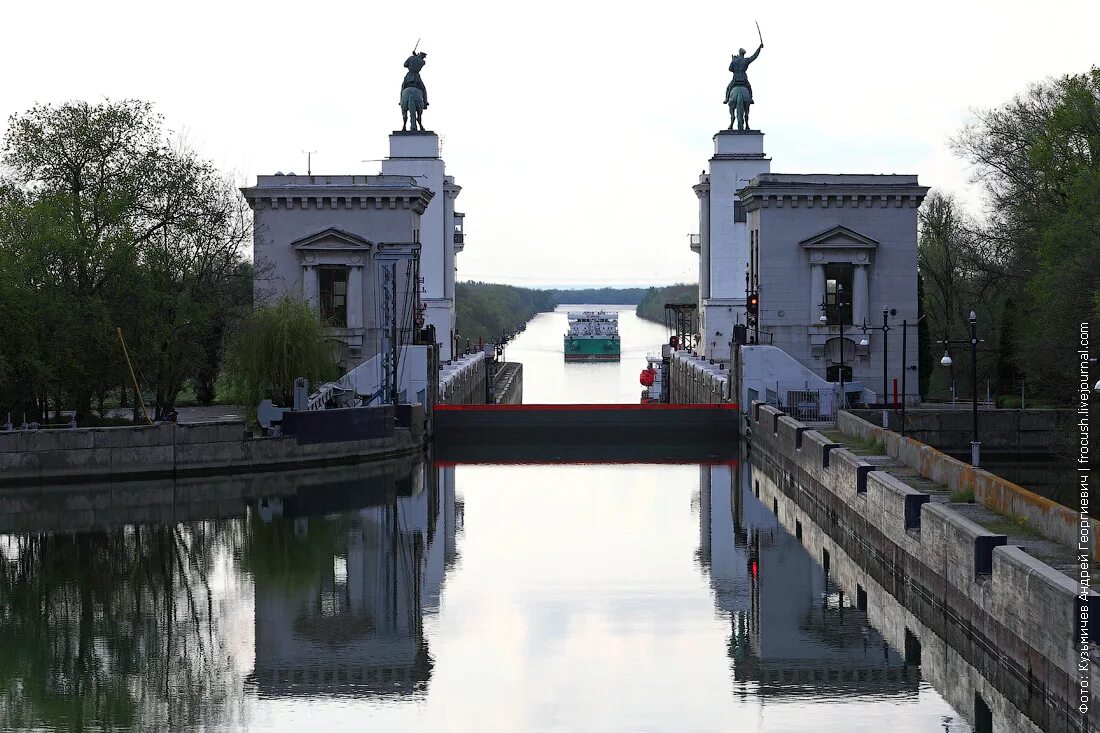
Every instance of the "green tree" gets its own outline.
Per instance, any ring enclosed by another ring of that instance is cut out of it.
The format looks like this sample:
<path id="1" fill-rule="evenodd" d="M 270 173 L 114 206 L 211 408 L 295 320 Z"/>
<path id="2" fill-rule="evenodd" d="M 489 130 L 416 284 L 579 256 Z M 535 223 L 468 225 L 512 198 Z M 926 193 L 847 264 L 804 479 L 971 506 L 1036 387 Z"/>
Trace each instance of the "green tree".
<path id="1" fill-rule="evenodd" d="M 162 131 L 160 119 L 146 102 L 127 100 L 38 106 L 11 119 L 3 144 L 3 159 L 10 176 L 0 186 L 0 351 L 5 368 L 0 376 L 0 406 L 26 413 L 30 419 L 45 417 L 49 403 L 74 407 L 79 421 L 88 420 L 94 400 L 102 408 L 105 394 L 129 383 L 114 329 L 122 327 L 142 381 L 153 390 L 157 416 L 170 410 L 184 381 L 209 366 L 205 354 L 220 352 L 221 334 L 241 303 L 242 249 L 250 233 L 244 205 L 230 181 L 184 146 L 172 142 Z"/>
<path id="2" fill-rule="evenodd" d="M 224 365 L 224 375 L 228 392 L 237 403 L 246 407 L 250 419 L 254 419 L 256 407 L 265 397 L 282 406 L 290 406 L 293 401 L 293 386 L 296 378 L 305 377 L 312 387 L 337 376 L 336 360 L 317 314 L 306 302 L 288 296 L 273 304 L 263 304 L 241 323 L 229 342 Z"/>
<path id="3" fill-rule="evenodd" d="M 978 180 L 985 186 L 990 223 L 982 233 L 989 256 L 981 263 L 983 270 L 996 272 L 1003 277 L 1002 295 L 1012 298 L 1016 313 L 1010 338 L 1015 367 L 1039 396 L 1064 401 L 1073 393 L 1075 370 L 1072 360 L 1053 356 L 1073 352 L 1080 322 L 1097 313 L 1100 296 L 1100 69 L 1092 68 L 1088 73 L 1061 77 L 1038 84 L 999 108 L 979 112 L 953 143 L 957 151 L 974 165 Z"/>

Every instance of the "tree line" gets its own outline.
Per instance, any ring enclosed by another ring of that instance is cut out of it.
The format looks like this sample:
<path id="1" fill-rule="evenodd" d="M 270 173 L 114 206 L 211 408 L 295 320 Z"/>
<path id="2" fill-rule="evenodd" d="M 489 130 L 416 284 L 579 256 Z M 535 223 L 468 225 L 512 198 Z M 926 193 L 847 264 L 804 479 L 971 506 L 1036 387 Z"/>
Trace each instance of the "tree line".
<path id="1" fill-rule="evenodd" d="M 179 136 L 170 135 L 148 102 L 126 100 L 41 105 L 10 118 L 3 142 L 0 177 L 0 423 L 10 410 L 13 420 L 43 420 L 65 408 L 74 410 L 78 423 L 103 414 L 106 403 L 135 404 L 135 394 L 118 333 L 123 332 L 135 374 L 151 399 L 150 412 L 159 418 L 171 412 L 183 387 L 192 386 L 200 402 L 213 400 L 227 330 L 251 305 L 252 267 L 242 252 L 251 238 L 251 217 L 233 182 L 189 148 Z"/>
<path id="2" fill-rule="evenodd" d="M 637 305 L 652 288 L 536 289 L 474 281 L 456 283 L 456 331 L 461 342 L 469 341 L 475 344 L 479 339 L 493 341 L 502 335 L 516 332 L 537 313 L 551 311 L 560 304 Z"/>
<path id="3" fill-rule="evenodd" d="M 666 323 L 666 312 L 664 307 L 665 303 L 698 303 L 698 286 L 694 284 L 676 284 L 669 286 L 648 288 L 644 293 L 642 298 L 637 307 L 636 312 L 639 317 L 659 323 Z M 696 313 L 693 323 L 694 328 L 698 331 L 698 314 Z"/>
<path id="4" fill-rule="evenodd" d="M 1044 81 L 997 108 L 977 111 L 951 143 L 955 152 L 973 166 L 975 181 L 982 185 L 984 218 L 970 216 L 951 195 L 932 191 L 920 208 L 919 261 L 923 308 L 929 333 L 922 346 L 922 359 L 934 365 L 924 396 L 950 398 L 953 383 L 958 398 L 970 397 L 969 345 L 951 347 L 954 362 L 950 370 L 937 365 L 951 341 L 969 339 L 969 312 L 976 312 L 980 345 L 977 371 L 979 396 L 1000 396 L 1002 404 L 1015 404 L 1022 389 L 1032 404 L 1064 404 L 1075 399 L 1079 367 L 1076 352 L 1081 322 L 1100 323 L 1100 68 Z"/>

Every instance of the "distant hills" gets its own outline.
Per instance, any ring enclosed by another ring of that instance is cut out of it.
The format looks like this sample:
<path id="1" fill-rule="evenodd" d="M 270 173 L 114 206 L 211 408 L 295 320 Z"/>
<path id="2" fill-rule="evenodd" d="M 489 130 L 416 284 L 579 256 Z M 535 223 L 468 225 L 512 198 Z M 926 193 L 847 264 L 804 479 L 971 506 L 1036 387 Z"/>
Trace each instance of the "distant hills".
<path id="1" fill-rule="evenodd" d="M 601 305 L 637 305 L 636 312 L 640 317 L 664 324 L 664 302 L 697 302 L 697 286 L 693 284 L 679 284 L 670 286 L 642 288 L 536 289 L 497 284 L 471 281 L 456 283 L 457 319 L 456 329 L 460 339 L 475 342 L 481 339 L 492 341 L 501 335 L 515 332 L 537 313 L 553 310 L 557 305 L 571 303 Z"/>

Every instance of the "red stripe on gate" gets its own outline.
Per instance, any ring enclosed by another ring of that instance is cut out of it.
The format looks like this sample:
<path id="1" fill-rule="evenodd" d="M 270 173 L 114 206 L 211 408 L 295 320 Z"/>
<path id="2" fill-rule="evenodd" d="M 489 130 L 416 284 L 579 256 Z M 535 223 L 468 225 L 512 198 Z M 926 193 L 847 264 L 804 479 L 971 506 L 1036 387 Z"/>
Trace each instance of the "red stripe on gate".
<path id="1" fill-rule="evenodd" d="M 618 404 L 441 404 L 434 407 L 435 411 L 498 411 L 502 412 L 515 411 L 642 411 L 665 410 L 739 410 L 739 403 L 726 403 L 714 404 L 710 403 L 690 404 L 623 404 Z"/>

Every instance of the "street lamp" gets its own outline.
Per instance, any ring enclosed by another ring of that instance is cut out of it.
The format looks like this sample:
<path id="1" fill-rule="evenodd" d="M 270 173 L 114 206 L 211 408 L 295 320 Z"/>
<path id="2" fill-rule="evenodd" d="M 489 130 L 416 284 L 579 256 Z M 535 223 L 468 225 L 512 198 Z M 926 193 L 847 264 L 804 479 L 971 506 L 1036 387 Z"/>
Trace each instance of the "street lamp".
<path id="1" fill-rule="evenodd" d="M 874 330 L 878 330 L 883 332 L 883 360 L 882 415 L 882 427 L 888 430 L 888 409 L 887 405 L 888 385 L 888 332 L 894 328 L 888 325 L 889 308 L 884 306 L 882 310 L 883 320 L 883 325 L 880 327 L 867 326 L 866 322 L 860 327 L 864 334 L 864 338 L 860 341 L 860 345 L 865 347 L 869 346 L 868 332 Z"/>
<path id="2" fill-rule="evenodd" d="M 980 466 L 980 443 L 978 439 L 977 373 L 976 364 L 978 339 L 976 333 L 976 325 L 977 319 L 976 312 L 972 310 L 969 315 L 970 336 L 969 341 L 944 339 L 941 343 L 945 346 L 944 356 L 939 360 L 942 366 L 949 367 L 954 363 L 949 352 L 950 345 L 959 345 L 969 343 L 971 348 L 972 396 L 972 466 L 976 468 Z"/>

